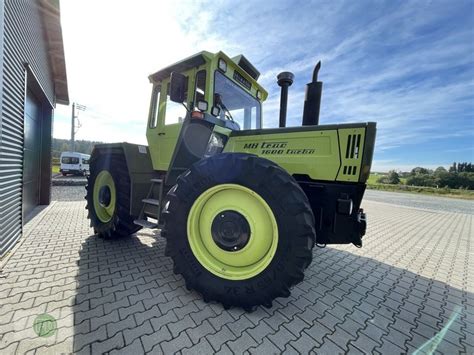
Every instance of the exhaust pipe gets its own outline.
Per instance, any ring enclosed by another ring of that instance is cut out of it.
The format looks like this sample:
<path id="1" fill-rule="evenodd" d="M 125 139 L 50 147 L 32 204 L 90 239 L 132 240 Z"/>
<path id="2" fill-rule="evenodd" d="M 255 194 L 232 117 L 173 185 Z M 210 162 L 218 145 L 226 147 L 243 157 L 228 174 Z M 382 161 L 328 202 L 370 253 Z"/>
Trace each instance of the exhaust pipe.
<path id="1" fill-rule="evenodd" d="M 320 106 L 321 102 L 322 88 L 322 82 L 318 80 L 318 73 L 321 66 L 320 60 L 314 68 L 312 82 L 307 84 L 306 88 L 306 92 L 304 106 L 302 125 L 304 126 L 311 125 L 318 125 L 319 123 Z"/>
<path id="2" fill-rule="evenodd" d="M 283 72 L 277 75 L 277 84 L 281 87 L 280 111 L 279 127 L 286 127 L 287 102 L 288 100 L 288 87 L 292 85 L 294 78 L 294 74 L 290 72 Z"/>

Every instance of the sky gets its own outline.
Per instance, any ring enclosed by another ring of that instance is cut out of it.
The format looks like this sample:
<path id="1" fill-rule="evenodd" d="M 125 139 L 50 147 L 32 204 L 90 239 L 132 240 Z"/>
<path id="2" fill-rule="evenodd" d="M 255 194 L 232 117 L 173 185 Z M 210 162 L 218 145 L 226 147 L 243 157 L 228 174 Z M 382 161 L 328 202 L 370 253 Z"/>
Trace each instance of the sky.
<path id="1" fill-rule="evenodd" d="M 319 79 L 324 82 L 321 109 L 320 124 L 377 121 L 377 136 L 372 171 L 408 170 L 416 166 L 432 168 L 451 165 L 455 161 L 474 161 L 474 2 L 457 0 L 415 1 L 219 1 L 181 1 L 61 0 L 61 13 L 70 100 L 88 107 L 79 113 L 80 127 L 75 138 L 115 143 L 123 141 L 146 144 L 145 132 L 151 89 L 148 79 L 149 74 L 202 50 L 214 52 L 221 50 L 230 56 L 244 54 L 262 73 L 258 81 L 270 92 L 267 101 L 263 103 L 264 127 L 278 127 L 280 89 L 276 83 L 276 75 L 283 70 L 295 73 L 295 82 L 289 89 L 287 126 L 301 126 L 305 85 L 310 81 L 313 68 L 318 60 L 322 61 Z M 55 113 L 54 138 L 70 138 L 71 107 L 58 105 Z"/>

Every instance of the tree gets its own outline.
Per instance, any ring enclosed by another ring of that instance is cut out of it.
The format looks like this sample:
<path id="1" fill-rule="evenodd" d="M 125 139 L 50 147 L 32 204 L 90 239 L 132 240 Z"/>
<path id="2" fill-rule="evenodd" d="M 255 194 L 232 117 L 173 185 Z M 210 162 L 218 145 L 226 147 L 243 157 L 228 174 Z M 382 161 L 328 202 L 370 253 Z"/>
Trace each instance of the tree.
<path id="1" fill-rule="evenodd" d="M 458 163 L 457 170 L 458 173 L 465 172 L 474 172 L 473 168 L 472 163 L 462 162 L 464 163 Z"/>
<path id="2" fill-rule="evenodd" d="M 62 152 L 68 151 L 69 150 L 69 146 L 68 144 L 64 142 L 64 144 L 63 142 L 60 150 Z"/>
<path id="3" fill-rule="evenodd" d="M 388 172 L 387 180 L 389 184 L 398 184 L 400 183 L 400 179 L 399 174 L 394 170 L 392 170 Z"/>
<path id="4" fill-rule="evenodd" d="M 447 174 L 448 172 L 444 167 L 440 166 L 441 167 L 436 168 L 434 172 L 434 173 L 436 176 L 440 176 L 444 174 Z"/>
<path id="5" fill-rule="evenodd" d="M 407 178 L 406 184 L 408 185 L 415 186 L 425 186 L 436 187 L 437 185 L 434 176 L 429 174 L 417 174 L 411 176 Z"/>
<path id="6" fill-rule="evenodd" d="M 457 167 L 456 162 L 453 162 L 453 165 L 449 168 L 449 172 L 452 173 L 456 173 L 457 171 Z"/>
<path id="7" fill-rule="evenodd" d="M 424 174 L 428 174 L 431 172 L 427 169 L 422 167 L 416 167 L 412 169 L 410 174 L 413 175 Z"/>

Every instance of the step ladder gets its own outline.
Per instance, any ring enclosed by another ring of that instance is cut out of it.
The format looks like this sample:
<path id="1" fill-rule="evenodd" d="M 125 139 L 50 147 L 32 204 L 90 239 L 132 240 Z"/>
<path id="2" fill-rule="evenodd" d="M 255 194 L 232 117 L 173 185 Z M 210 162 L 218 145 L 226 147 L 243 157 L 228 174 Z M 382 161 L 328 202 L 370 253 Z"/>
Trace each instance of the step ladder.
<path id="1" fill-rule="evenodd" d="M 146 198 L 142 200 L 143 204 L 138 218 L 134 220 L 134 224 L 141 226 L 145 228 L 159 228 L 160 224 L 160 220 L 161 210 L 160 201 L 162 201 L 163 189 L 163 179 L 158 179 L 154 178 L 150 180 L 151 182 L 150 188 Z M 151 222 L 148 218 L 156 220 L 156 222 Z M 156 190 L 158 190 L 158 196 L 156 196 Z"/>

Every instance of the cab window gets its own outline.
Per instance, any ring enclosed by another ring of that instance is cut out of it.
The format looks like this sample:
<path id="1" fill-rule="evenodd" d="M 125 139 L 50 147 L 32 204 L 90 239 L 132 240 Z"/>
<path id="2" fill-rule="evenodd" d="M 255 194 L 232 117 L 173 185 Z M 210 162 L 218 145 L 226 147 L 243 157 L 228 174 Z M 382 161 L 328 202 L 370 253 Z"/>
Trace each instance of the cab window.
<path id="1" fill-rule="evenodd" d="M 219 119 L 223 119 L 230 118 L 239 124 L 240 127 L 244 129 L 250 129 L 261 128 L 261 109 L 260 102 L 254 97 L 247 92 L 239 85 L 231 80 L 219 71 L 216 70 L 214 80 L 214 105 L 220 109 Z"/>
<path id="2" fill-rule="evenodd" d="M 152 96 L 151 100 L 149 118 L 149 126 L 150 128 L 154 128 L 157 126 L 158 118 L 159 105 L 161 86 L 157 85 L 155 85 L 152 92 Z"/>
<path id="3" fill-rule="evenodd" d="M 185 106 L 181 103 L 177 103 L 170 100 L 169 91 L 170 93 L 170 85 L 168 82 L 167 89 L 167 93 L 165 115 L 165 125 L 175 124 L 183 122 L 185 117 L 187 113 Z M 186 101 L 187 93 L 185 96 L 185 103 Z"/>
<path id="4" fill-rule="evenodd" d="M 195 87 L 194 108 L 196 110 L 198 109 L 197 106 L 198 101 L 205 101 L 206 80 L 206 73 L 205 69 L 200 71 L 196 73 Z"/>

